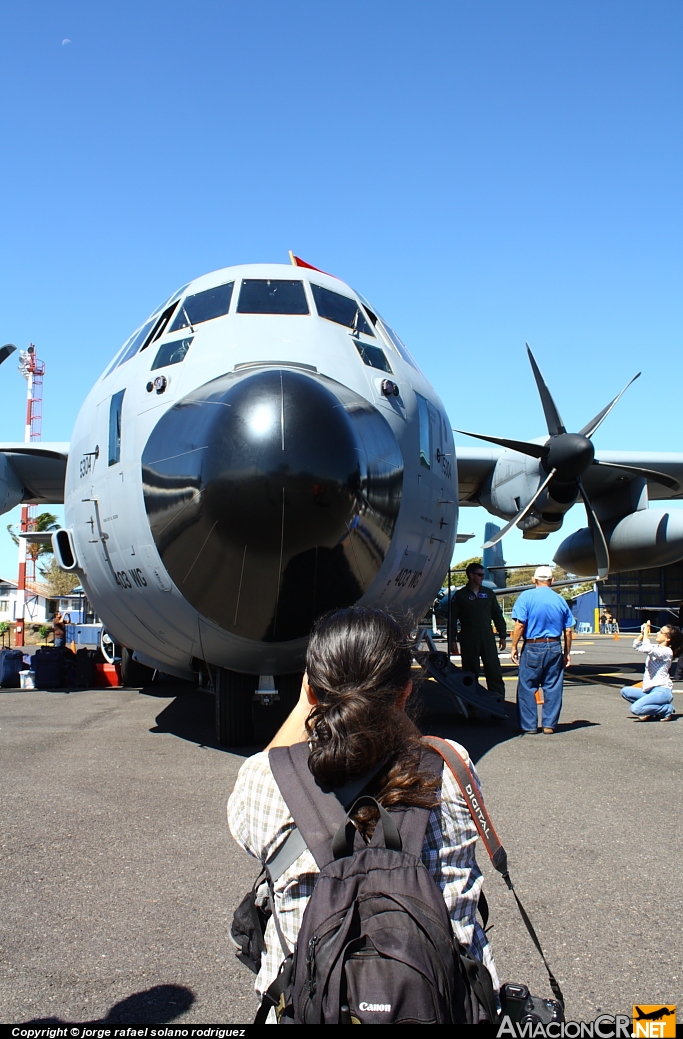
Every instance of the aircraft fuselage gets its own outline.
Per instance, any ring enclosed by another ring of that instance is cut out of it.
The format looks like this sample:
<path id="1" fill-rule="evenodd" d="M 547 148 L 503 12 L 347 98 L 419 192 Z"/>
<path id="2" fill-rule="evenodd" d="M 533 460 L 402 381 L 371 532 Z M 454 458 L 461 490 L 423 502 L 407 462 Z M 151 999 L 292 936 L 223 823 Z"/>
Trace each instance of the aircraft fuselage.
<path id="1" fill-rule="evenodd" d="M 287 673 L 300 669 L 311 624 L 324 610 L 356 603 L 382 605 L 416 620 L 437 593 L 450 560 L 457 529 L 457 479 L 452 432 L 442 404 L 399 340 L 345 283 L 319 272 L 281 264 L 231 267 L 199 278 L 169 299 L 128 342 L 88 396 L 76 421 L 66 477 L 65 513 L 87 594 L 112 636 L 132 650 L 143 663 L 189 677 L 199 662 L 253 674 Z"/>

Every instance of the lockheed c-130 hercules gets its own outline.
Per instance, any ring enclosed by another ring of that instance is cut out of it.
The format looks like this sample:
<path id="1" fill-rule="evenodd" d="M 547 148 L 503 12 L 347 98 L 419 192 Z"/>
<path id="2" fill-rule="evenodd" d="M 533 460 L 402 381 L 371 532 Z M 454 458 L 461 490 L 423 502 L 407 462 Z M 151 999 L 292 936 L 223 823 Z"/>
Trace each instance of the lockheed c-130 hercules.
<path id="1" fill-rule="evenodd" d="M 648 499 L 683 496 L 683 455 L 603 452 L 596 460 L 590 438 L 618 398 L 577 434 L 567 434 L 534 360 L 530 357 L 548 423 L 548 436 L 528 444 L 494 437 L 496 448 L 455 449 L 451 424 L 440 400 L 395 332 L 364 298 L 343 282 L 293 258 L 294 265 L 262 264 L 229 267 L 198 278 L 175 292 L 126 342 L 85 399 L 70 443 L 0 443 L 0 512 L 21 503 L 65 503 L 65 526 L 52 538 L 58 565 L 76 572 L 108 632 L 142 664 L 185 679 L 208 671 L 216 691 L 219 740 L 228 746 L 248 743 L 252 735 L 252 698 L 279 690 L 285 704 L 297 696 L 307 637 L 314 619 L 327 609 L 359 603 L 381 605 L 412 619 L 422 616 L 442 585 L 456 542 L 459 505 L 480 505 L 536 538 L 558 529 L 567 510 L 582 496 L 590 525 L 564 542 L 555 558 L 572 573 L 587 575 L 683 559 L 683 511 L 648 510 Z"/>

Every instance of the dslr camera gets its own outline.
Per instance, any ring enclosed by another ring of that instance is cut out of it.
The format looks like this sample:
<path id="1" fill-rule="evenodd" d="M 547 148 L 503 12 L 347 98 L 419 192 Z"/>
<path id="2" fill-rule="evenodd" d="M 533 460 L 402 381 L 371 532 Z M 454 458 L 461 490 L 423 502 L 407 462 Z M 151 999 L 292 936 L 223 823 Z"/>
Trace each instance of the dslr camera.
<path id="1" fill-rule="evenodd" d="M 531 996 L 526 985 L 513 983 L 505 983 L 500 990 L 501 1016 L 508 1016 L 512 1022 L 536 1024 L 540 1023 L 546 1025 L 552 1022 L 564 1022 L 565 1018 L 561 1004 L 557 1000 Z"/>

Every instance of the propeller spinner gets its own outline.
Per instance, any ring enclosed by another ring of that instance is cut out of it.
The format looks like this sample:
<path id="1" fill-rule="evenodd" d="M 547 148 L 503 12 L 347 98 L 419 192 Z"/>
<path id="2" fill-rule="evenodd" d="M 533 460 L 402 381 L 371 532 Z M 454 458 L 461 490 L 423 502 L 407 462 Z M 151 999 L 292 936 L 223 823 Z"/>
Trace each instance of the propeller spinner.
<path id="1" fill-rule="evenodd" d="M 674 489 L 680 488 L 678 482 L 667 475 L 647 469 L 602 462 L 596 458 L 591 438 L 626 390 L 642 373 L 635 375 L 617 396 L 577 433 L 567 432 L 553 398 L 527 342 L 526 347 L 544 411 L 549 437 L 545 444 L 540 444 L 454 430 L 538 459 L 546 475 L 529 502 L 491 539 L 482 547 L 491 548 L 524 518 L 552 481 L 565 484 L 575 483 L 578 494 L 582 498 L 592 536 L 599 578 L 609 574 L 609 551 L 602 528 L 584 487 L 582 477 L 591 465 L 599 465 L 630 472 L 658 482 Z"/>

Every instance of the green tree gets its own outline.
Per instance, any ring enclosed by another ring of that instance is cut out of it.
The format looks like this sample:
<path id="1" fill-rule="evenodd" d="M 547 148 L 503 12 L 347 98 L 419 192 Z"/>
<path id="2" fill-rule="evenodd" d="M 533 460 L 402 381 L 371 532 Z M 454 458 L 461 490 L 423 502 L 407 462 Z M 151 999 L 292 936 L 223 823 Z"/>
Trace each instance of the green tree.
<path id="1" fill-rule="evenodd" d="M 456 588 L 461 587 L 467 583 L 467 579 L 465 571 L 468 566 L 473 563 L 482 564 L 482 556 L 473 556 L 451 565 L 451 588 Z M 448 587 L 447 579 L 443 586 L 446 591 Z"/>
<path id="2" fill-rule="evenodd" d="M 467 581 L 465 570 L 470 563 L 482 564 L 482 556 L 473 556 L 451 565 L 451 589 L 462 587 Z M 507 583 L 510 587 L 533 586 L 533 576 L 536 565 L 517 569 L 506 570 Z M 569 601 L 579 595 L 593 588 L 593 582 L 586 582 L 577 577 L 576 584 L 556 589 L 559 594 Z M 520 592 L 498 597 L 504 602 L 504 610 L 509 613 Z M 553 581 L 563 581 L 569 579 L 571 575 L 558 566 L 553 566 Z M 445 591 L 447 587 L 447 580 L 444 584 Z"/>
<path id="3" fill-rule="evenodd" d="M 54 531 L 59 529 L 58 516 L 49 512 L 42 512 L 36 517 L 34 530 L 41 533 Z M 50 544 L 41 544 L 28 542 L 27 550 L 29 555 L 36 559 L 41 555 L 50 554 L 53 552 Z M 16 529 L 13 524 L 7 524 L 7 530 L 15 545 L 19 545 L 19 538 Z"/>
<path id="4" fill-rule="evenodd" d="M 526 586 L 533 586 L 533 576 L 536 566 L 531 566 L 527 568 L 506 571 L 507 579 L 507 584 L 513 587 Z M 582 582 L 580 578 L 576 578 L 576 584 L 554 589 L 566 600 L 572 600 L 578 595 L 593 588 L 593 582 Z M 568 574 L 564 569 L 558 566 L 553 566 L 553 581 L 557 582 L 571 579 L 572 575 Z M 509 613 L 513 605 L 521 592 L 509 595 L 504 595 L 504 609 Z"/>
<path id="5" fill-rule="evenodd" d="M 80 578 L 76 573 L 64 571 L 59 568 L 53 556 L 48 565 L 40 568 L 40 572 L 48 587 L 51 595 L 56 597 L 68 595 L 80 582 Z"/>

